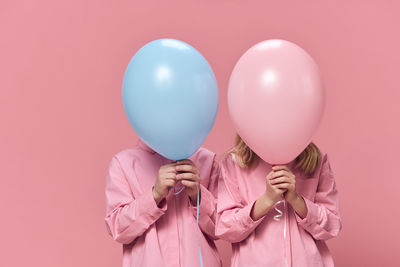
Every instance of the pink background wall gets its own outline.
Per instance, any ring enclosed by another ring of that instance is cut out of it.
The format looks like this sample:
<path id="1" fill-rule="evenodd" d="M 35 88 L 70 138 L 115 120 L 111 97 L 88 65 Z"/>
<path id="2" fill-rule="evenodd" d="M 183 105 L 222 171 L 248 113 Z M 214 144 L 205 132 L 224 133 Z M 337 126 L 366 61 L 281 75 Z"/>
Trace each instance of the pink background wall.
<path id="1" fill-rule="evenodd" d="M 327 90 L 327 109 L 314 141 L 329 154 L 339 187 L 344 228 L 339 238 L 328 242 L 338 266 L 398 266 L 398 227 L 400 195 L 397 190 L 400 185 L 398 170 L 399 128 L 400 70 L 400 5 L 398 1 L 218 1 L 197 0 L 193 1 L 102 1 L 98 0 L 36 1 L 2 0 L 0 4 L 0 163 L 1 169 L 0 192 L 0 266 L 96 266 L 120 266 L 121 248 L 108 237 L 104 223 L 104 186 L 108 163 L 114 154 L 137 141 L 123 113 L 120 94 L 123 74 L 130 57 L 146 42 L 163 37 L 177 38 L 187 42 L 201 51 L 213 67 L 219 83 L 221 102 L 216 125 L 204 145 L 221 155 L 233 142 L 233 128 L 227 112 L 226 93 L 229 75 L 235 63 L 243 52 L 258 41 L 273 38 L 281 38 L 295 42 L 310 52 L 321 67 Z M 218 242 L 225 264 L 229 261 L 230 250 L 226 243 Z"/>

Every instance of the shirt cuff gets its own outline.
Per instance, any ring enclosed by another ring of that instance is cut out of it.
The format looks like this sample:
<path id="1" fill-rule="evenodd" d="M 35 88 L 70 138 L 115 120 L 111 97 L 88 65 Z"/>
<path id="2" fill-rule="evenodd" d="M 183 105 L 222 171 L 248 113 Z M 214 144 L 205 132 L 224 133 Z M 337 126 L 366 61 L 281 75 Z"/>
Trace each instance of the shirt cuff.
<path id="1" fill-rule="evenodd" d="M 143 211 L 139 214 L 144 214 L 144 219 L 148 220 L 148 222 L 153 222 L 163 215 L 166 212 L 167 208 L 167 204 L 165 200 L 165 199 L 160 202 L 161 207 L 157 206 L 153 196 L 152 189 L 150 189 L 140 196 L 139 204 L 139 208 Z"/>
<path id="2" fill-rule="evenodd" d="M 246 228 L 253 228 L 253 229 L 259 225 L 263 220 L 265 216 L 265 215 L 260 218 L 257 220 L 253 220 L 251 217 L 251 212 L 254 205 L 256 201 L 253 202 L 253 203 L 246 206 L 241 209 L 240 211 L 242 219 L 241 221 L 243 225 Z"/>
<path id="3" fill-rule="evenodd" d="M 199 206 L 199 215 L 201 215 L 205 214 L 211 216 L 214 212 L 216 208 L 215 205 L 215 199 L 213 195 L 201 184 L 200 183 L 200 188 L 199 192 L 201 192 L 200 195 L 201 196 Z M 197 214 L 197 206 L 193 206 L 190 200 L 189 201 L 190 205 L 192 209 L 193 215 L 196 216 Z"/>
<path id="4" fill-rule="evenodd" d="M 307 208 L 307 214 L 305 218 L 301 218 L 295 211 L 296 222 L 297 220 L 298 224 L 304 228 L 306 228 L 310 226 L 313 222 L 313 218 L 314 218 L 317 216 L 318 212 L 318 208 L 315 203 L 303 197 L 304 200 Z"/>

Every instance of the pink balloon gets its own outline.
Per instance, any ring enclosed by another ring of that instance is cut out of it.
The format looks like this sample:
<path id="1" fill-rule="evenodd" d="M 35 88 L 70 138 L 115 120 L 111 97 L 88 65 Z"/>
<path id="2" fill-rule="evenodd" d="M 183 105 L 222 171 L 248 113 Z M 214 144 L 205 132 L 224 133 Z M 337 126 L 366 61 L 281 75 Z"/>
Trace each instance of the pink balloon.
<path id="1" fill-rule="evenodd" d="M 230 78 L 228 93 L 228 101 L 229 111 L 235 127 L 238 133 L 251 149 L 265 161 L 271 164 L 285 164 L 295 159 L 308 145 L 321 119 L 324 107 L 325 92 L 317 65 L 308 53 L 298 46 L 290 42 L 282 40 L 268 40 L 259 43 L 250 48 L 239 60 L 234 68 Z"/>

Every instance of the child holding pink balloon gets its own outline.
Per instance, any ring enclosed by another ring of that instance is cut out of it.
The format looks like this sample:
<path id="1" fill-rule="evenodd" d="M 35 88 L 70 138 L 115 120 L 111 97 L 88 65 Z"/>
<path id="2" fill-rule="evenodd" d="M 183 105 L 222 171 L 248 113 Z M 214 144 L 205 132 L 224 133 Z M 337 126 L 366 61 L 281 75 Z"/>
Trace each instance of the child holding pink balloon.
<path id="1" fill-rule="evenodd" d="M 324 93 L 318 70 L 313 60 L 304 50 L 292 43 L 281 40 L 270 40 L 258 44 L 249 49 L 239 60 L 231 76 L 228 94 L 229 111 L 238 134 L 236 145 L 221 162 L 220 169 L 221 174 L 218 187 L 218 196 L 216 230 L 216 237 L 232 242 L 233 253 L 230 266 L 264 266 L 329 267 L 334 266 L 333 260 L 325 241 L 338 235 L 341 229 L 341 222 L 338 206 L 338 192 L 327 154 L 321 153 L 318 147 L 310 141 L 322 114 L 324 99 Z"/>
<path id="2" fill-rule="evenodd" d="M 285 165 L 271 165 L 261 159 L 239 137 L 236 146 L 221 163 L 221 177 L 218 187 L 218 211 L 216 227 L 216 236 L 232 243 L 233 253 L 230 266 L 299 266 L 303 267 L 324 266 L 333 266 L 333 260 L 324 241 L 338 235 L 341 228 L 341 223 L 338 208 L 338 194 L 327 154 L 321 154 L 316 146 L 312 143 L 293 161 Z"/>

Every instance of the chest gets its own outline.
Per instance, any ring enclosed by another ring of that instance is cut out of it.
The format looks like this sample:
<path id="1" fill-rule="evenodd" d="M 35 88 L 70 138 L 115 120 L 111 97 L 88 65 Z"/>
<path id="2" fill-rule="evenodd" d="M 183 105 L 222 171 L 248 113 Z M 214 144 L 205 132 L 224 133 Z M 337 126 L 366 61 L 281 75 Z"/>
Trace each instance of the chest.
<path id="1" fill-rule="evenodd" d="M 128 165 L 124 169 L 129 185 L 134 196 L 140 195 L 144 192 L 151 189 L 154 185 L 157 179 L 160 167 L 166 164 L 172 163 L 173 161 L 160 156 L 155 154 L 151 154 L 146 153 L 136 158 Z M 198 168 L 200 174 L 201 184 L 207 187 L 209 182 L 210 170 L 209 166 L 207 164 L 203 164 L 195 157 L 190 158 Z"/>
<path id="2" fill-rule="evenodd" d="M 259 198 L 265 191 L 267 187 L 266 176 L 270 173 L 272 169 L 272 165 L 260 165 L 255 168 L 251 170 L 242 171 L 238 180 L 240 190 L 242 195 L 249 203 Z M 319 179 L 317 175 L 311 176 L 307 176 L 301 173 L 301 171 L 297 169 L 292 167 L 291 169 L 296 178 L 296 192 L 301 195 L 313 201 L 316 193 L 318 189 L 318 183 Z"/>

